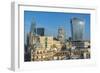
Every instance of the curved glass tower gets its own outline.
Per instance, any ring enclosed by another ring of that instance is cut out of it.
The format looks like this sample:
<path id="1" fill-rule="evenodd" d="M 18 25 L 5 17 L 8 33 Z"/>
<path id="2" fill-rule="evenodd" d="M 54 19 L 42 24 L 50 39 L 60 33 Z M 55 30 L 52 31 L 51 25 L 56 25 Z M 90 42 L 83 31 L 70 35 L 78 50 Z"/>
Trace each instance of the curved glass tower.
<path id="1" fill-rule="evenodd" d="M 72 18 L 71 21 L 71 26 L 72 36 L 72 40 L 75 41 L 82 41 L 83 39 L 84 31 L 85 21 L 79 18 Z"/>

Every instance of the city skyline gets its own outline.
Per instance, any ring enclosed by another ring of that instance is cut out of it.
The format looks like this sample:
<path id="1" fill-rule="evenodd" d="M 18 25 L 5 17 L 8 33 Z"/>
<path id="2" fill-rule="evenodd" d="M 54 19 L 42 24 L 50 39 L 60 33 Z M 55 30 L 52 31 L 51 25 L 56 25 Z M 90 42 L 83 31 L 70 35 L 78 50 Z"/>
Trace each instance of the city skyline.
<path id="1" fill-rule="evenodd" d="M 54 36 L 55 38 L 58 34 L 58 28 L 61 26 L 63 26 L 65 30 L 66 34 L 65 32 L 66 35 L 66 38 L 71 37 L 72 37 L 71 32 L 71 25 L 70 20 L 74 17 L 75 17 L 79 18 L 84 19 L 85 23 L 85 29 L 84 36 L 84 40 L 90 40 L 90 14 L 86 14 L 80 13 L 82 14 L 78 13 L 68 13 L 54 12 L 49 12 L 35 11 L 24 11 L 24 27 L 25 37 L 26 39 L 26 34 L 30 32 L 30 28 L 32 20 L 33 20 L 33 18 L 36 23 L 36 27 L 42 27 L 46 30 L 45 35 L 50 36 Z"/>
<path id="2" fill-rule="evenodd" d="M 24 52 L 25 50 L 24 57 L 24 61 L 44 61 L 57 60 L 61 60 L 78 59 L 90 59 L 91 55 L 90 54 L 90 46 L 91 48 L 90 41 L 90 14 L 77 13 L 73 13 L 57 12 L 51 12 L 33 11 L 24 11 Z"/>

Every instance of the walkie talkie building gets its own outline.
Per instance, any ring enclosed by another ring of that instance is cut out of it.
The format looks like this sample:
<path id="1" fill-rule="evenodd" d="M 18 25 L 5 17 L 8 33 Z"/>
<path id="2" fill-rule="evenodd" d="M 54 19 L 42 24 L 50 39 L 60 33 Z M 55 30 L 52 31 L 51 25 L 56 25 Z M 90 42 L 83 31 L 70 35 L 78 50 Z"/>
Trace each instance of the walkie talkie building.
<path id="1" fill-rule="evenodd" d="M 75 41 L 82 41 L 83 40 L 84 32 L 85 21 L 81 19 L 77 18 L 72 18 L 71 20 L 71 24 L 72 36 L 72 40 Z"/>

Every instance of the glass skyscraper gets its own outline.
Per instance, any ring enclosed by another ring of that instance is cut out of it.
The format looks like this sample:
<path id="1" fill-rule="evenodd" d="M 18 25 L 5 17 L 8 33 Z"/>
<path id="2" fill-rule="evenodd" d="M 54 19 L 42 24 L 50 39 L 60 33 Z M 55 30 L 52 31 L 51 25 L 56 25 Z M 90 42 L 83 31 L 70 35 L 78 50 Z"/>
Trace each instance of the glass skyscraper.
<path id="1" fill-rule="evenodd" d="M 72 36 L 72 40 L 75 41 L 82 41 L 83 39 L 84 31 L 85 21 L 83 19 L 77 18 L 72 18 L 71 21 L 71 26 Z"/>
<path id="2" fill-rule="evenodd" d="M 33 35 L 36 35 L 36 23 L 33 17 L 31 24 L 30 31 Z"/>
<path id="3" fill-rule="evenodd" d="M 36 28 L 36 34 L 40 36 L 44 36 L 44 28 Z"/>

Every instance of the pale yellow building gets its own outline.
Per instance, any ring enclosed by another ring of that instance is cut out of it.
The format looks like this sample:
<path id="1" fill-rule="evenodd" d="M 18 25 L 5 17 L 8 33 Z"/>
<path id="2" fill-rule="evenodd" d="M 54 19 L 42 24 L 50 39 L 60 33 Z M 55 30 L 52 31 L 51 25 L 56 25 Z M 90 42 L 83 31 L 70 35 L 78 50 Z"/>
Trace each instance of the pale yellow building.
<path id="1" fill-rule="evenodd" d="M 61 46 L 60 41 L 53 40 L 53 44 L 56 44 L 57 48 L 61 48 Z"/>
<path id="2" fill-rule="evenodd" d="M 53 43 L 53 37 L 51 36 L 39 36 L 40 40 L 40 44 L 42 45 L 42 48 L 51 48 L 51 46 Z"/>

